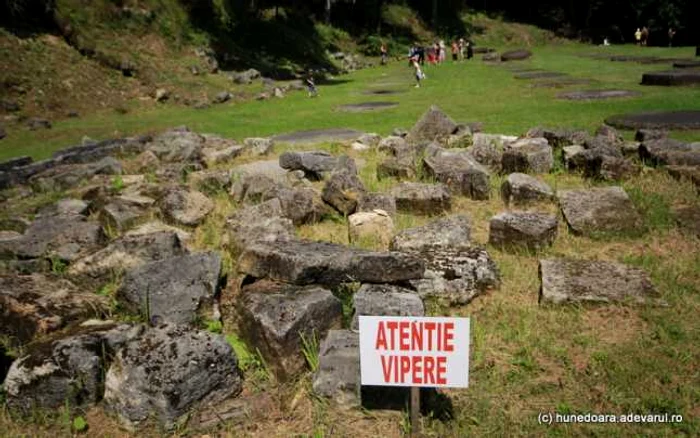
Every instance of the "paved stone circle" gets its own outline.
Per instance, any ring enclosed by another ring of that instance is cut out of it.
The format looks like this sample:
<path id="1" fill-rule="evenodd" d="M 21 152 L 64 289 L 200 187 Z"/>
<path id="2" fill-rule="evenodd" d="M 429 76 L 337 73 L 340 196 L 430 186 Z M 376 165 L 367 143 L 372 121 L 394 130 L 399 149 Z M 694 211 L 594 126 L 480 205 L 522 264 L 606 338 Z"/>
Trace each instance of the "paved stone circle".
<path id="1" fill-rule="evenodd" d="M 278 135 L 272 138 L 276 142 L 298 144 L 310 144 L 337 141 L 343 141 L 356 139 L 363 132 L 346 128 L 330 128 L 332 129 L 311 130 L 301 131 Z"/>
<path id="2" fill-rule="evenodd" d="M 575 91 L 565 92 L 557 94 L 557 98 L 569 100 L 590 100 L 633 97 L 641 96 L 640 92 L 628 90 L 577 90 Z"/>
<path id="3" fill-rule="evenodd" d="M 616 115 L 606 118 L 605 123 L 616 128 L 623 129 L 654 129 L 671 130 L 700 129 L 700 110 L 681 110 L 678 111 L 644 112 Z"/>
<path id="4" fill-rule="evenodd" d="M 342 105 L 338 107 L 339 110 L 347 112 L 361 112 L 372 111 L 391 108 L 398 106 L 398 102 L 360 102 L 362 103 L 348 104 Z"/>

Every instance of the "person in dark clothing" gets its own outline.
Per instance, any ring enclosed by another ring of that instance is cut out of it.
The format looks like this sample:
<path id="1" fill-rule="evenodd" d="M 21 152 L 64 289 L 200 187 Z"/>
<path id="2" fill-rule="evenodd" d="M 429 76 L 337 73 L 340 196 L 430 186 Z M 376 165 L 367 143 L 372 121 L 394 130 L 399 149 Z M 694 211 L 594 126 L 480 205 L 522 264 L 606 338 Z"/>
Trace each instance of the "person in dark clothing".
<path id="1" fill-rule="evenodd" d="M 419 45 L 417 48 L 417 52 L 416 54 L 418 58 L 418 62 L 420 65 L 424 65 L 425 59 L 425 49 L 423 46 Z"/>
<path id="2" fill-rule="evenodd" d="M 308 73 L 305 81 L 307 86 L 308 96 L 311 97 L 316 97 L 318 96 L 318 92 L 316 87 L 314 78 L 313 73 L 314 72 L 310 71 Z"/>
<path id="3" fill-rule="evenodd" d="M 474 54 L 473 49 L 473 45 L 471 41 L 467 41 L 466 45 L 467 53 L 467 59 L 472 59 Z"/>

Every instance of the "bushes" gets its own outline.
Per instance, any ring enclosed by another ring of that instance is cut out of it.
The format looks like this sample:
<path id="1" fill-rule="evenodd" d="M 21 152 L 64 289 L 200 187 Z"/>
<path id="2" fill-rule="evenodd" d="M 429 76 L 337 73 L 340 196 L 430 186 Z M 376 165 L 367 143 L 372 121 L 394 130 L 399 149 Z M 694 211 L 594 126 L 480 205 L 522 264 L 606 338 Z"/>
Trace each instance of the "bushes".
<path id="1" fill-rule="evenodd" d="M 348 51 L 354 48 L 355 44 L 351 36 L 345 31 L 332 26 L 320 23 L 316 23 L 315 28 L 317 33 L 320 38 L 322 44 L 325 49 L 331 51 Z"/>
<path id="2" fill-rule="evenodd" d="M 399 39 L 404 39 L 424 41 L 433 39 L 433 36 L 416 12 L 407 6 L 395 4 L 385 5 L 382 9 L 382 21 L 389 29 L 391 34 L 395 35 Z"/>
<path id="3" fill-rule="evenodd" d="M 400 56 L 405 54 L 408 52 L 408 48 L 412 41 L 405 37 L 400 40 L 395 39 L 390 35 L 382 37 L 375 35 L 368 35 L 361 40 L 360 47 L 360 51 L 367 56 L 380 56 L 380 48 L 383 41 L 386 44 L 389 56 Z"/>

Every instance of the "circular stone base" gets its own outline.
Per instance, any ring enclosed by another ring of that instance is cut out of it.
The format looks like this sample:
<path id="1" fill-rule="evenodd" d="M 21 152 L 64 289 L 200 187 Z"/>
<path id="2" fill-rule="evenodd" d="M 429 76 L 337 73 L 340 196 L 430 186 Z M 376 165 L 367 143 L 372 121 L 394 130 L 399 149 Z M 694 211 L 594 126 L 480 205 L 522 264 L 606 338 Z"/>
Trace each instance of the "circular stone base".
<path id="1" fill-rule="evenodd" d="M 345 128 L 333 128 L 335 129 L 312 130 L 295 132 L 276 136 L 272 138 L 275 142 L 295 144 L 314 144 L 328 142 L 353 140 L 360 136 L 363 132 Z"/>
<path id="2" fill-rule="evenodd" d="M 700 68 L 700 61 L 695 61 L 688 60 L 686 61 L 678 61 L 673 63 L 673 67 L 676 68 Z"/>
<path id="3" fill-rule="evenodd" d="M 684 130 L 695 129 L 700 129 L 700 110 L 687 110 L 683 111 L 648 112 L 616 115 L 606 118 L 605 123 L 616 128 L 633 130 L 640 129 Z"/>
<path id="4" fill-rule="evenodd" d="M 529 50 L 521 49 L 518 50 L 514 50 L 506 52 L 501 55 L 501 61 L 508 62 L 506 61 L 523 60 L 532 57 L 532 53 Z"/>
<path id="5" fill-rule="evenodd" d="M 688 69 L 683 69 L 679 70 L 673 70 L 656 72 L 644 73 L 642 77 L 642 85 L 678 86 L 700 84 L 700 70 Z"/>
<path id="6" fill-rule="evenodd" d="M 543 71 L 532 71 L 528 72 L 523 72 L 515 74 L 514 77 L 516 79 L 534 79 L 553 78 L 562 77 L 567 75 L 564 73 L 553 72 Z"/>
<path id="7" fill-rule="evenodd" d="M 639 92 L 627 90 L 578 90 L 576 91 L 566 92 L 558 94 L 556 98 L 570 100 L 582 100 L 605 99 L 617 98 L 634 97 L 641 95 Z"/>
<path id="8" fill-rule="evenodd" d="M 375 90 L 368 90 L 364 92 L 363 93 L 363 94 L 370 95 L 391 95 L 403 93 L 406 91 L 404 90 L 396 90 L 382 89 L 379 89 Z"/>
<path id="9" fill-rule="evenodd" d="M 364 103 L 348 104 L 339 106 L 338 109 L 342 111 L 349 112 L 361 112 L 372 111 L 391 108 L 398 106 L 398 103 L 394 102 L 362 102 Z"/>
<path id="10" fill-rule="evenodd" d="M 530 84 L 530 87 L 535 88 L 563 88 L 576 85 L 591 85 L 594 81 L 590 79 L 578 78 L 562 78 L 560 79 L 546 80 L 536 81 Z"/>

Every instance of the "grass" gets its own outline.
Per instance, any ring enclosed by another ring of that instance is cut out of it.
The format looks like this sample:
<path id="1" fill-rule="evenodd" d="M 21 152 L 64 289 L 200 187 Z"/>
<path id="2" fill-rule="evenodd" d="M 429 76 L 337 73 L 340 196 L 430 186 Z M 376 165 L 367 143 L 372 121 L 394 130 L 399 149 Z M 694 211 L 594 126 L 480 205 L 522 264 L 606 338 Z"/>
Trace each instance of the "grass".
<path id="1" fill-rule="evenodd" d="M 572 127 L 594 130 L 609 115 L 634 111 L 700 108 L 700 87 L 651 87 L 638 85 L 644 71 L 665 69 L 665 65 L 646 65 L 589 58 L 581 55 L 608 53 L 642 54 L 672 57 L 692 57 L 695 48 L 674 48 L 600 47 L 565 44 L 533 48 L 534 58 L 516 65 L 567 73 L 571 76 L 596 79 L 602 87 L 636 90 L 643 94 L 639 98 L 578 102 L 554 99 L 557 90 L 530 87 L 530 81 L 513 79 L 511 73 L 505 69 L 486 65 L 477 59 L 463 64 L 448 63 L 438 68 L 426 67 L 428 77 L 422 89 L 413 89 L 411 72 L 403 62 L 394 62 L 385 68 L 367 69 L 348 76 L 341 76 L 331 85 L 320 85 L 321 98 L 309 100 L 304 92 L 292 93 L 283 99 L 214 106 L 205 110 L 196 110 L 173 105 L 137 108 L 122 116 L 115 116 L 111 109 L 99 110 L 82 118 L 57 121 L 51 130 L 29 131 L 20 128 L 10 131 L 0 150 L 0 158 L 4 159 L 23 154 L 43 159 L 59 148 L 78 143 L 84 135 L 97 139 L 147 132 L 156 132 L 169 127 L 185 124 L 196 131 L 216 133 L 241 140 L 246 137 L 269 135 L 300 130 L 336 127 L 348 127 L 388 135 L 395 126 L 407 128 L 432 104 L 436 104 L 458 121 L 483 121 L 485 131 L 518 135 L 537 125 Z M 377 113 L 347 113 L 334 110 L 338 105 L 355 102 L 396 99 L 401 103 L 397 107 Z M 390 88 L 405 89 L 406 93 L 394 97 L 361 95 L 362 91 L 375 82 L 393 83 Z M 700 134 L 696 131 L 677 135 L 685 140 L 700 139 Z"/>
<path id="2" fill-rule="evenodd" d="M 553 246 L 536 253 L 502 251 L 487 244 L 489 219 L 506 208 L 498 193 L 504 177 L 492 175 L 490 200 L 476 201 L 456 196 L 451 214 L 467 214 L 472 222 L 472 241 L 486 247 L 501 271 L 502 286 L 464 306 L 449 307 L 437 302 L 425 303 L 430 315 L 469 316 L 472 320 L 470 389 L 443 391 L 455 406 L 453 420 L 445 422 L 429 417 L 423 419 L 426 436 L 695 436 L 700 435 L 700 376 L 696 368 L 700 360 L 700 240 L 681 233 L 673 219 L 673 207 L 698 204 L 698 192 L 689 181 L 675 181 L 662 170 L 646 167 L 641 174 L 622 183 L 644 220 L 646 230 L 638 236 L 611 235 L 596 239 L 571 234 L 555 205 L 545 204 L 522 208 L 558 214 L 559 234 Z M 458 121 L 482 121 L 486 131 L 517 135 L 536 125 L 578 127 L 592 131 L 611 113 L 661 109 L 700 108 L 700 88 L 640 87 L 640 73 L 664 66 L 617 63 L 580 56 L 602 52 L 690 57 L 692 49 L 617 47 L 603 48 L 561 44 L 535 48 L 533 59 L 521 64 L 599 80 L 602 87 L 640 90 L 641 98 L 593 102 L 574 102 L 553 100 L 554 90 L 529 88 L 527 81 L 515 80 L 507 70 L 475 62 L 429 69 L 425 88 L 410 89 L 410 72 L 403 63 L 395 63 L 384 69 L 369 69 L 340 79 L 349 81 L 321 87 L 321 98 L 308 100 L 303 93 L 291 94 L 286 99 L 215 107 L 200 112 L 167 105 L 157 110 L 137 109 L 121 117 L 108 110 L 77 120 L 59 121 L 51 131 L 35 132 L 15 131 L 1 144 L 3 157 L 29 153 L 39 158 L 86 135 L 95 138 L 158 130 L 183 123 L 198 131 L 213 132 L 239 139 L 297 130 L 345 126 L 387 135 L 395 127 L 409 128 L 431 103 L 437 104 Z M 232 328 L 211 323 L 209 330 L 223 333 L 236 352 L 245 377 L 245 394 L 267 394 L 276 401 L 263 415 L 242 425 L 222 425 L 222 436 L 254 435 L 259 436 L 400 436 L 406 429 L 402 413 L 359 410 L 343 411 L 312 395 L 310 371 L 288 386 L 274 382 L 262 357 L 238 338 Z M 624 262 L 645 269 L 668 306 L 538 306 L 538 258 L 566 257 Z M 221 250 L 227 274 L 235 272 L 235 255 L 228 252 L 224 221 L 237 207 L 223 190 L 210 192 L 216 206 L 203 225 L 193 231 L 192 247 L 197 250 Z M 541 412 L 638 414 L 663 413 L 684 415 L 680 424 L 575 424 L 539 425 L 537 417 Z M 359 153 L 337 143 L 308 147 L 349 154 L 362 162 L 360 176 L 368 190 L 386 192 L 398 181 L 376 178 L 376 167 L 384 155 L 371 151 Z M 347 218 L 335 214 L 320 223 L 297 227 L 297 237 L 348 244 Z M 69 435 L 64 424 L 47 420 L 31 423 L 16 419 L 0 412 L 0 427 L 10 435 Z M 400 101 L 399 107 L 379 113 L 355 114 L 333 111 L 338 104 L 372 99 Z M 92 408 L 83 415 L 95 436 L 130 436 L 119 431 L 115 420 Z M 539 177 L 557 190 L 602 185 L 559 171 Z M 395 97 L 372 98 L 359 93 L 375 82 L 393 82 L 407 91 Z M 14 213 L 29 215 L 62 195 L 58 192 L 24 200 Z M 424 224 L 432 218 L 400 213 L 394 219 L 395 232 Z M 343 304 L 345 328 L 352 318 L 352 295 L 358 284 L 335 292 Z M 685 140 L 700 140 L 699 131 L 672 134 Z M 317 345 L 308 344 L 304 349 L 316 365 Z M 268 159 L 274 159 L 290 146 L 280 145 Z M 156 432 L 146 431 L 143 436 L 158 436 Z M 241 156 L 236 163 L 253 159 Z M 111 297 L 109 287 L 102 292 Z"/>

